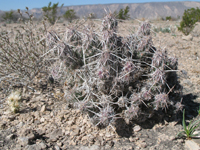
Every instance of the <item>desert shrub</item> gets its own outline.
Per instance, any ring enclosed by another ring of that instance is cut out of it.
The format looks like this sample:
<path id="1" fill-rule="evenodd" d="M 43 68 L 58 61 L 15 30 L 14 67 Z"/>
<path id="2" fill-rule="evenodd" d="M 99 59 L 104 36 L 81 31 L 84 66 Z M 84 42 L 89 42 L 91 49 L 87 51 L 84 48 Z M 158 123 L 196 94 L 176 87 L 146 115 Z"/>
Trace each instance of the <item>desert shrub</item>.
<path id="1" fill-rule="evenodd" d="M 175 35 L 175 32 L 177 28 L 177 26 L 173 26 L 172 25 L 163 27 L 158 27 L 154 26 L 153 29 L 153 31 L 157 33 L 161 32 L 164 33 L 172 33 L 172 35 Z"/>
<path id="2" fill-rule="evenodd" d="M 9 91 L 13 86 L 20 85 L 27 87 L 33 80 L 41 71 L 45 72 L 48 69 L 46 65 L 48 61 L 46 58 L 44 59 L 43 55 L 47 52 L 48 48 L 45 42 L 45 37 L 47 30 L 47 24 L 45 23 L 39 27 L 39 25 L 34 23 L 32 19 L 33 19 L 33 15 L 26 12 L 29 16 L 29 20 L 21 21 L 21 24 L 16 27 L 11 31 L 1 28 L 0 35 L 0 83 L 4 91 Z M 18 10 L 22 18 L 24 17 L 20 10 Z"/>
<path id="3" fill-rule="evenodd" d="M 164 19 L 171 21 L 172 19 L 172 17 L 170 16 L 168 16 Z"/>
<path id="4" fill-rule="evenodd" d="M 72 9 L 68 9 L 70 10 L 67 10 L 63 16 L 64 18 L 70 22 L 74 19 L 77 19 L 79 17 L 75 14 L 77 13 Z"/>
<path id="5" fill-rule="evenodd" d="M 122 118 L 128 122 L 135 120 L 136 121 L 143 121 L 153 116 L 154 112 L 158 111 L 169 112 L 173 113 L 179 111 L 181 104 L 179 95 L 177 90 L 179 90 L 178 83 L 176 76 L 177 62 L 177 58 L 169 57 L 165 49 L 156 49 L 153 45 L 151 34 L 151 25 L 147 22 L 141 22 L 137 32 L 124 37 L 118 36 L 117 32 L 118 22 L 114 16 L 110 13 L 103 18 L 100 31 L 94 30 L 91 26 L 85 25 L 81 22 L 68 27 L 63 39 L 60 38 L 56 40 L 66 44 L 59 51 L 63 52 L 61 62 L 65 62 L 67 71 L 63 74 L 66 80 L 64 86 L 65 97 L 68 102 L 72 102 L 75 108 L 88 113 L 92 122 L 98 126 L 107 126 L 115 122 L 116 118 Z M 59 45 L 57 42 L 47 39 L 48 43 L 53 46 Z M 49 38 L 59 37 L 55 31 L 54 34 L 49 34 Z"/>
<path id="6" fill-rule="evenodd" d="M 4 13 L 0 15 L 0 21 L 5 21 L 7 23 L 17 22 L 20 17 L 20 15 L 15 11 L 11 11 L 13 10 L 5 12 Z"/>
<path id="7" fill-rule="evenodd" d="M 59 3 L 54 3 L 51 7 L 51 4 L 53 3 L 49 2 L 48 6 L 42 7 L 42 11 L 44 12 L 44 15 L 47 19 L 48 17 L 49 22 L 52 24 L 54 24 L 55 23 L 58 18 L 59 20 L 58 11 L 59 8 L 58 7 Z M 60 9 L 61 9 L 64 4 L 63 3 L 60 7 Z"/>
<path id="8" fill-rule="evenodd" d="M 72 20 L 77 19 L 78 19 L 78 16 L 77 16 L 75 11 L 72 9 L 68 9 L 70 10 L 67 10 L 63 16 L 64 18 L 65 19 L 70 22 L 72 22 Z"/>
<path id="9" fill-rule="evenodd" d="M 3 18 L 3 19 L 7 21 L 11 21 L 13 18 L 13 11 L 12 10 L 8 12 L 6 12 L 4 13 Z"/>
<path id="10" fill-rule="evenodd" d="M 116 13 L 116 17 L 117 19 L 126 20 L 130 18 L 130 15 L 128 14 L 129 12 L 129 8 L 127 5 L 125 9 L 120 9 L 119 12 L 114 12 Z"/>
<path id="11" fill-rule="evenodd" d="M 159 32 L 166 33 L 170 33 L 171 31 L 170 27 L 168 26 L 164 28 L 160 27 L 159 28 L 155 27 L 154 27 L 153 31 L 158 33 Z"/>
<path id="12" fill-rule="evenodd" d="M 180 27 L 179 25 L 178 30 L 183 32 L 186 36 L 187 35 L 192 31 L 194 27 L 196 22 L 200 20 L 200 9 L 198 8 L 194 9 L 196 8 L 190 8 L 192 9 L 188 9 L 184 11 L 184 13 L 182 17 L 182 21 L 180 23 Z"/>

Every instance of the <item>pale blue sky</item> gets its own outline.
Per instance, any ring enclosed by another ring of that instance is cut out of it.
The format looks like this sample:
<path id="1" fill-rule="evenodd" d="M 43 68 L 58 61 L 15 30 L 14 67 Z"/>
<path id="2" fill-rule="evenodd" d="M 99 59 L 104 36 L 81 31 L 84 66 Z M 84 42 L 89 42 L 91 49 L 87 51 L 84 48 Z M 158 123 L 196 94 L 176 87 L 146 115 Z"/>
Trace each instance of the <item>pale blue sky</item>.
<path id="1" fill-rule="evenodd" d="M 40 8 L 44 6 L 47 6 L 50 1 L 53 3 L 55 3 L 59 2 L 60 5 L 64 3 L 64 6 L 77 5 L 97 4 L 101 4 L 118 3 L 136 3 L 153 2 L 164 2 L 175 1 L 173 0 L 0 0 L 0 10 L 7 11 L 11 10 L 11 9 L 15 10 L 20 9 L 25 9 L 26 6 L 30 8 L 28 9 L 36 8 Z M 189 0 L 174 0 L 177 1 L 191 1 Z M 200 0 L 191 0 L 194 1 L 200 2 Z"/>

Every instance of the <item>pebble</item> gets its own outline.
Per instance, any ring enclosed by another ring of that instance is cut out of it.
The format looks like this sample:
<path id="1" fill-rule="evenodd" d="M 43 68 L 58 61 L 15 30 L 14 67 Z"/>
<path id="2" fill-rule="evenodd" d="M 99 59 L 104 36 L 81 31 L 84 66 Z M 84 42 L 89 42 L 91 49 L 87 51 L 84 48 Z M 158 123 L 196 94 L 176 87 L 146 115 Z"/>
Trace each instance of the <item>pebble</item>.
<path id="1" fill-rule="evenodd" d="M 42 117 L 40 120 L 40 122 L 44 122 L 45 120 L 46 119 Z"/>
<path id="2" fill-rule="evenodd" d="M 46 106 L 44 104 L 41 108 L 40 112 L 45 112 L 46 110 Z"/>
<path id="3" fill-rule="evenodd" d="M 15 138 L 15 135 L 13 134 L 9 134 L 11 135 L 6 136 L 6 140 L 11 140 Z"/>
<path id="4" fill-rule="evenodd" d="M 80 131 L 80 130 L 81 129 L 77 128 L 71 132 L 70 135 L 71 136 L 78 136 Z"/>
<path id="5" fill-rule="evenodd" d="M 135 132 L 139 132 L 141 129 L 142 128 L 138 125 L 136 125 L 135 127 L 134 125 L 133 131 Z"/>
<path id="6" fill-rule="evenodd" d="M 186 140 L 185 144 L 185 148 L 189 150 L 199 150 L 200 149 L 199 145 L 192 140 Z"/>
<path id="7" fill-rule="evenodd" d="M 18 142 L 23 146 L 25 146 L 29 144 L 29 141 L 27 137 L 18 137 Z"/>
<path id="8" fill-rule="evenodd" d="M 182 39 L 188 41 L 192 41 L 193 40 L 193 36 L 192 35 L 188 35 L 186 36 L 182 36 Z"/>
<path id="9" fill-rule="evenodd" d="M 56 145 L 54 146 L 55 150 L 60 150 L 59 146 Z"/>
<path id="10" fill-rule="evenodd" d="M 140 140 L 136 142 L 136 145 L 142 148 L 146 148 L 147 146 L 146 142 L 142 141 L 140 141 Z"/>
<path id="11" fill-rule="evenodd" d="M 22 128 L 22 127 L 24 124 L 25 123 L 21 122 L 17 125 L 18 128 Z"/>
<path id="12" fill-rule="evenodd" d="M 54 131 L 49 134 L 50 141 L 51 140 L 55 140 L 53 141 L 57 140 L 61 135 L 62 137 L 62 129 L 55 129 Z"/>

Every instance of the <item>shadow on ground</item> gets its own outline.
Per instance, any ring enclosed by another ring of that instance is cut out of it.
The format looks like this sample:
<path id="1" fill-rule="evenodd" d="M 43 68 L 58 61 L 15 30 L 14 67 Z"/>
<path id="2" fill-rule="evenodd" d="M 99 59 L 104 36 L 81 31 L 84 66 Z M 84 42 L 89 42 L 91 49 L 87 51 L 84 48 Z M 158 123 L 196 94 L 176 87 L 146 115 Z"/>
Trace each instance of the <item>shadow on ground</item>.
<path id="1" fill-rule="evenodd" d="M 165 110 L 161 110 L 161 109 L 159 110 L 154 112 L 154 116 L 142 122 L 135 121 L 131 122 L 133 123 L 127 124 L 124 119 L 121 118 L 116 121 L 116 126 L 115 124 L 116 129 L 116 133 L 117 132 L 119 136 L 129 138 L 133 133 L 133 128 L 135 124 L 139 125 L 144 129 L 152 129 L 154 126 L 155 125 L 160 123 L 165 124 L 165 121 L 170 122 L 176 121 L 178 124 L 182 124 L 182 111 L 178 111 L 175 115 L 173 112 L 169 112 L 165 113 Z M 186 96 L 185 94 L 182 98 L 183 109 L 185 109 L 185 114 L 186 120 L 190 120 L 198 116 L 199 105 L 200 104 L 193 101 L 198 97 L 196 95 L 188 94 Z"/>

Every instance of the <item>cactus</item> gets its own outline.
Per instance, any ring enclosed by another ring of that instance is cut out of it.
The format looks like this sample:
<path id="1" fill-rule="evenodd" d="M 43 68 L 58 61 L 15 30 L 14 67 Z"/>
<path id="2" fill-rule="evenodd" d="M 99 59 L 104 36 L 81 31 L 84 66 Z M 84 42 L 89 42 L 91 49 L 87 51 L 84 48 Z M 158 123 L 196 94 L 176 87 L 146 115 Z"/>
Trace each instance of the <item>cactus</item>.
<path id="1" fill-rule="evenodd" d="M 117 118 L 123 118 L 129 122 L 136 120 L 144 120 L 150 118 L 149 111 L 153 111 L 164 110 L 165 112 L 170 111 L 175 111 L 182 108 L 179 95 L 175 94 L 174 90 L 180 90 L 176 86 L 172 88 L 178 82 L 175 73 L 177 66 L 177 59 L 169 56 L 168 57 L 165 49 L 156 49 L 153 45 L 151 34 L 151 25 L 147 22 L 142 22 L 136 32 L 124 37 L 118 36 L 117 30 L 118 22 L 114 16 L 110 13 L 103 18 L 100 32 L 96 31 L 91 27 L 81 24 L 72 29 L 69 27 L 66 33 L 63 41 L 58 42 L 54 42 L 48 45 L 54 45 L 55 50 L 64 53 L 66 56 L 59 59 L 67 65 L 67 70 L 72 72 L 66 74 L 65 96 L 68 101 L 73 100 L 75 108 L 76 108 L 84 112 L 88 112 L 92 122 L 98 126 L 107 126 L 113 124 Z M 65 48 L 61 51 L 58 47 L 59 43 L 61 42 Z M 48 44 L 51 39 L 56 39 L 52 37 L 46 40 Z M 179 98 L 171 98 L 174 96 Z"/>
<path id="2" fill-rule="evenodd" d="M 8 95 L 7 102 L 10 108 L 11 112 L 17 113 L 18 111 L 19 113 L 20 106 L 20 102 L 21 98 L 20 93 L 19 91 L 14 91 L 16 92 L 12 92 L 9 96 Z"/>

